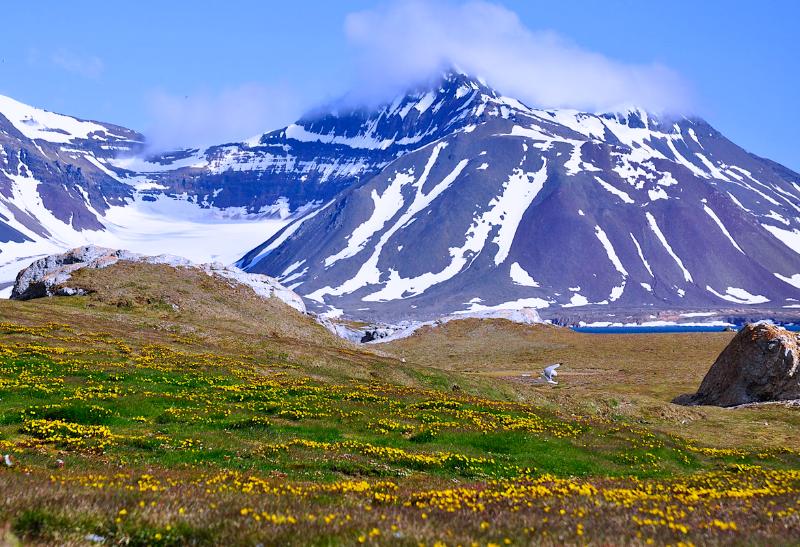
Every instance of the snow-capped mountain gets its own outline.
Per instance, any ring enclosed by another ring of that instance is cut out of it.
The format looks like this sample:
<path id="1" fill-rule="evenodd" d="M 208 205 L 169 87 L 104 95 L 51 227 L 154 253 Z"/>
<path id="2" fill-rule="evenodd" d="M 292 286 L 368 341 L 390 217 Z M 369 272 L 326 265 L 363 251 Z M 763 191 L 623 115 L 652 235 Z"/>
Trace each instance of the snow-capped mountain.
<path id="1" fill-rule="evenodd" d="M 143 142 L 142 136 L 122 127 L 77 119 L 37 109 L 0 95 L 0 288 L 7 283 L 28 258 L 60 249 L 59 242 L 70 232 L 91 232 L 104 229 L 98 218 L 112 206 L 123 204 L 132 194 L 132 188 L 118 180 L 108 161 L 119 154 L 135 154 Z"/>
<path id="2" fill-rule="evenodd" d="M 320 206 L 350 186 L 375 175 L 400 155 L 443 137 L 481 115 L 465 107 L 480 85 L 459 77 L 444 82 L 442 92 L 452 100 L 432 104 L 437 94 L 425 88 L 408 94 L 379 110 L 349 109 L 339 115 L 325 109 L 283 129 L 242 142 L 215 146 L 203 150 L 189 149 L 154 155 L 147 154 L 141 134 L 116 126 L 81 120 L 31 107 L 5 97 L 0 97 L 0 289 L 9 285 L 18 271 L 36 258 L 80 245 L 95 244 L 150 254 L 165 252 L 203 262 L 218 260 L 230 264 L 296 216 Z"/>
<path id="3" fill-rule="evenodd" d="M 143 141 L 141 135 L 122 127 L 81 120 L 33 108 L 0 95 L 0 194 L 7 208 L 13 200 L 20 204 L 27 204 L 26 197 L 38 201 L 56 218 L 79 229 L 101 227 L 91 210 L 102 211 L 131 194 L 131 189 L 118 181 L 107 165 L 109 159 L 120 153 L 134 154 Z M 26 237 L 12 225 L 15 221 L 38 233 L 46 233 L 45 219 L 39 219 L 22 213 L 3 216 L 3 232 L 22 242 Z"/>
<path id="4" fill-rule="evenodd" d="M 800 307 L 800 174 L 745 152 L 698 118 L 656 116 L 639 109 L 607 114 L 532 109 L 461 73 L 454 72 L 375 108 L 324 108 L 287 127 L 242 142 L 148 156 L 141 134 L 120 127 L 53 114 L 0 96 L 0 290 L 33 258 L 87 243 L 151 254 L 172 253 L 200 261 L 234 262 L 249 270 L 278 277 L 320 311 L 342 310 L 351 316 L 372 319 L 425 319 L 450 313 L 529 308 L 544 310 L 725 308 L 755 306 L 789 310 Z"/>
<path id="5" fill-rule="evenodd" d="M 800 306 L 800 175 L 739 148 L 699 118 L 658 117 L 639 109 L 598 115 L 573 111 L 532 109 L 460 74 L 451 74 L 429 92 L 394 101 L 364 119 L 381 121 L 355 127 L 338 125 L 336 116 L 303 132 L 305 141 L 389 143 L 386 149 L 432 131 L 430 140 L 420 139 L 370 177 L 367 173 L 325 205 L 296 220 L 245 256 L 239 266 L 276 276 L 322 310 L 341 310 L 351 316 L 375 319 L 427 318 L 448 313 L 513 308 L 715 308 L 757 305 L 776 309 Z M 407 126 L 403 115 L 418 111 Z M 457 112 L 457 124 L 445 124 Z"/>
<path id="6" fill-rule="evenodd" d="M 18 271 L 37 258 L 87 244 L 96 244 L 150 254 L 168 253 L 185 256 L 199 262 L 221 261 L 230 264 L 271 233 L 283 226 L 292 213 L 280 191 L 274 200 L 256 210 L 252 202 L 267 203 L 267 198 L 258 194 L 229 198 L 221 208 L 209 203 L 219 196 L 219 190 L 208 196 L 200 196 L 205 182 L 217 173 L 211 166 L 201 170 L 206 176 L 189 185 L 180 179 L 185 171 L 182 167 L 193 151 L 180 151 L 146 159 L 144 137 L 136 132 L 115 125 L 78 119 L 29 106 L 0 95 L 0 293 L 7 294 Z M 250 174 L 240 168 L 222 175 L 232 188 L 237 178 Z M 177 171 L 178 188 L 172 189 L 159 183 L 159 179 Z M 218 152 L 209 148 L 209 157 Z M 296 211 L 305 211 L 301 203 Z"/>

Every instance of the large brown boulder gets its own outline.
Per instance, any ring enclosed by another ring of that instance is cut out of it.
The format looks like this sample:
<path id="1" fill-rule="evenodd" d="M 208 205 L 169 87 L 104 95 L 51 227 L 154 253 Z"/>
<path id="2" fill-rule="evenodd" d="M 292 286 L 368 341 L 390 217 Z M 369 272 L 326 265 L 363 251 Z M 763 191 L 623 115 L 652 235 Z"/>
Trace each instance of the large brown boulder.
<path id="1" fill-rule="evenodd" d="M 746 324 L 718 357 L 704 378 L 696 394 L 681 396 L 672 401 L 679 404 L 720 406 L 726 407 L 752 403 L 800 399 L 800 354 L 797 334 L 768 323 Z"/>

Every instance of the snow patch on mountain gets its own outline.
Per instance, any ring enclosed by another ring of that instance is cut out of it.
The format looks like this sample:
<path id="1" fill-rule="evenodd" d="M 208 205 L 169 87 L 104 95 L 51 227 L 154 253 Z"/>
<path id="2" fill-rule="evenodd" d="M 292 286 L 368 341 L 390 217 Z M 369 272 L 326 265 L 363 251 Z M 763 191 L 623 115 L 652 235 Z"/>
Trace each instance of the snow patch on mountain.
<path id="1" fill-rule="evenodd" d="M 635 236 L 631 232 L 629 234 L 637 250 L 638 255 L 641 261 L 650 275 L 652 277 L 656 277 L 655 276 L 648 261 L 645 258 L 641 246 Z"/>
<path id="2" fill-rule="evenodd" d="M 646 216 L 652 230 L 665 249 L 682 271 L 685 279 L 688 282 L 693 282 L 693 279 L 689 271 L 687 270 L 682 261 L 675 253 L 667 241 L 663 233 L 659 227 L 654 217 L 650 212 L 645 212 Z"/>
<path id="3" fill-rule="evenodd" d="M 623 191 L 616 188 L 599 177 L 595 176 L 595 180 L 606 190 L 610 193 L 620 198 L 624 203 L 629 204 L 634 204 L 635 202 L 627 193 Z"/>
<path id="4" fill-rule="evenodd" d="M 510 267 L 510 277 L 516 284 L 529 287 L 540 287 L 539 283 L 535 281 L 525 269 L 520 266 L 518 262 L 514 262 Z"/>
<path id="5" fill-rule="evenodd" d="M 509 301 L 494 305 L 485 305 L 474 301 L 469 303 L 469 307 L 464 310 L 455 311 L 454 313 L 460 315 L 474 314 L 478 313 L 483 314 L 490 312 L 503 312 L 509 310 L 529 310 L 541 309 L 549 307 L 551 302 L 541 298 L 523 298 L 512 301 Z"/>
<path id="6" fill-rule="evenodd" d="M 767 230 L 781 242 L 791 249 L 796 253 L 800 254 L 800 231 L 796 228 L 789 230 L 780 228 L 770 224 L 762 223 L 761 226 Z"/>
<path id="7" fill-rule="evenodd" d="M 524 214 L 541 190 L 547 178 L 547 160 L 543 159 L 542 167 L 538 171 L 531 173 L 526 173 L 519 169 L 515 170 L 503 187 L 502 194 L 490 202 L 490 210 L 483 215 L 475 228 L 476 232 L 483 226 L 487 229 L 493 226 L 499 226 L 498 233 L 493 242 L 497 244 L 498 250 L 493 260 L 497 266 L 504 262 L 508 256 L 510 248 Z"/>
<path id="8" fill-rule="evenodd" d="M 800 273 L 789 276 L 784 276 L 778 273 L 773 273 L 777 278 L 795 287 L 800 288 Z"/>
<path id="9" fill-rule="evenodd" d="M 584 296 L 579 293 L 576 293 L 571 296 L 569 303 L 561 305 L 563 308 L 567 308 L 585 306 L 590 304 L 589 300 Z"/>
<path id="10" fill-rule="evenodd" d="M 732 287 L 727 287 L 724 294 L 720 293 L 709 286 L 705 286 L 707 290 L 716 296 L 722 299 L 739 304 L 760 304 L 769 302 L 769 299 L 761 295 L 753 295 L 744 289 Z"/>
<path id="11" fill-rule="evenodd" d="M 721 220 L 711 208 L 704 204 L 703 209 L 719 227 L 722 232 L 735 248 L 742 254 L 746 254 L 736 242 Z"/>
<path id="12" fill-rule="evenodd" d="M 372 191 L 371 195 L 374 205 L 374 209 L 369 219 L 357 227 L 349 237 L 347 247 L 338 253 L 326 258 L 324 266 L 328 267 L 342 259 L 351 257 L 363 250 L 368 240 L 381 230 L 402 208 L 404 203 L 402 192 L 403 186 L 414 182 L 413 172 L 411 173 L 397 173 L 386 190 L 380 196 L 376 190 Z"/>

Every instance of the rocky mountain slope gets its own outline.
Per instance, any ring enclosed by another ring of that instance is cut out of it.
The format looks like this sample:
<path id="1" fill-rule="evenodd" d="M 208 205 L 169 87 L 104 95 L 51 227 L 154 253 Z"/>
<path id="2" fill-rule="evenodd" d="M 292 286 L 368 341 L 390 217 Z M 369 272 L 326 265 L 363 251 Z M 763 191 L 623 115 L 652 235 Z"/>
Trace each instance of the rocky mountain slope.
<path id="1" fill-rule="evenodd" d="M 175 253 L 199 262 L 233 262 L 250 271 L 275 276 L 300 293 L 315 310 L 372 320 L 427 319 L 451 313 L 536 308 L 547 318 L 589 310 L 601 316 L 610 310 L 673 310 L 759 307 L 789 311 L 800 305 L 800 175 L 739 148 L 701 119 L 657 116 L 639 109 L 607 114 L 532 109 L 463 74 L 454 72 L 375 108 L 326 107 L 291 125 L 239 143 L 148 156 L 142 136 L 124 128 L 57 115 L 0 97 L 0 289 L 35 258 L 91 243 L 148 254 Z"/>
<path id="2" fill-rule="evenodd" d="M 461 81 L 453 80 L 445 84 L 452 101 L 427 108 L 434 95 L 426 88 L 411 92 L 378 110 L 348 109 L 341 116 L 332 109 L 322 109 L 285 128 L 242 142 L 215 146 L 202 150 L 190 149 L 152 155 L 140 134 L 120 127 L 81 120 L 32 107 L 0 96 L 0 289 L 11 284 L 17 271 L 35 259 L 81 245 L 96 244 L 150 254 L 170 253 L 184 255 L 193 260 L 233 262 L 296 216 L 319 207 L 348 187 L 373 176 L 402 154 L 434 141 L 471 122 L 475 113 L 463 108 L 471 99 L 460 91 Z"/>
<path id="3" fill-rule="evenodd" d="M 132 188 L 120 181 L 109 162 L 119 154 L 135 154 L 142 146 L 143 136 L 121 127 L 76 119 L 34 108 L 0 95 L 0 283 L 8 284 L 16 272 L 19 260 L 45 251 L 59 249 L 69 237 L 68 232 L 96 231 L 104 228 L 100 217 L 113 206 L 122 204 L 132 196 Z M 10 271 L 3 270 L 6 265 L 13 265 Z"/>
<path id="4" fill-rule="evenodd" d="M 148 162 L 120 162 L 119 166 L 127 166 L 147 174 L 147 179 L 157 184 L 157 190 L 177 194 L 186 193 L 190 198 L 215 207 L 243 207 L 251 214 L 283 204 L 293 211 L 312 203 L 323 204 L 358 182 L 370 179 L 399 157 L 485 118 L 481 101 L 475 101 L 476 96 L 495 93 L 476 81 L 455 73 L 431 86 L 424 86 L 397 97 L 393 102 L 370 109 L 331 105 L 312 112 L 288 127 L 267 133 L 244 142 L 219 145 L 203 150 L 189 150 L 150 158 Z"/>
<path id="5" fill-rule="evenodd" d="M 292 223 L 241 259 L 242 268 L 279 277 L 320 309 L 342 310 L 348 315 L 366 318 L 425 318 L 452 312 L 507 308 L 659 308 L 688 309 L 759 305 L 773 308 L 798 307 L 800 287 L 800 175 L 741 149 L 699 118 L 659 117 L 638 109 L 612 114 L 535 110 L 461 75 L 450 75 L 444 82 L 460 82 L 454 94 L 450 85 L 439 86 L 420 108 L 441 109 L 460 96 L 469 98 L 462 110 L 465 122 L 440 139 L 400 156 L 371 178 L 349 188 L 323 207 Z"/>

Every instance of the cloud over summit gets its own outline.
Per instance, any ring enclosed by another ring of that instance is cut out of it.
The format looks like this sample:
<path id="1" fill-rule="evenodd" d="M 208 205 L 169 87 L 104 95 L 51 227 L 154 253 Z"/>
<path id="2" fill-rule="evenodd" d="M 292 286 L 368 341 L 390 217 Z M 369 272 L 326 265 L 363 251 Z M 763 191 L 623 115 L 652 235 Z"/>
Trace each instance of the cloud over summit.
<path id="1" fill-rule="evenodd" d="M 308 72 L 302 80 L 231 85 L 224 82 L 209 82 L 207 88 L 182 91 L 152 90 L 146 99 L 151 125 L 145 129 L 153 149 L 162 150 L 178 147 L 207 145 L 237 141 L 290 124 L 310 108 L 326 110 L 333 104 L 341 106 L 372 105 L 391 100 L 395 95 L 435 79 L 446 69 L 456 68 L 483 80 L 504 94 L 520 99 L 530 106 L 545 108 L 571 108 L 593 112 L 614 111 L 636 106 L 657 112 L 686 113 L 692 110 L 690 87 L 675 71 L 658 64 L 628 64 L 581 47 L 555 32 L 529 29 L 514 12 L 502 6 L 482 0 L 459 2 L 444 0 L 390 0 L 378 7 L 346 15 L 343 26 L 348 49 L 336 52 L 346 70 L 321 79 Z M 345 99 L 331 101 L 332 96 L 350 87 Z M 348 67 L 353 75 L 348 85 Z M 245 82 L 250 75 L 240 74 Z"/>
<path id="2" fill-rule="evenodd" d="M 292 122 L 299 116 L 303 109 L 297 94 L 284 85 L 266 85 L 251 83 L 225 88 L 219 91 L 202 90 L 181 95 L 158 90 L 152 91 L 147 98 L 147 105 L 153 123 L 146 133 L 152 150 L 165 150 L 188 146 L 206 146 L 241 140 Z"/>
<path id="3" fill-rule="evenodd" d="M 531 30 L 522 23 L 515 13 L 501 6 L 483 1 L 472 1 L 460 4 L 412 0 L 391 2 L 378 8 L 352 13 L 345 20 L 345 33 L 354 53 L 357 88 L 366 100 L 395 92 L 412 83 L 422 81 L 450 65 L 482 78 L 502 92 L 520 99 L 532 106 L 551 108 L 573 108 L 591 111 L 609 111 L 636 105 L 656 111 L 681 112 L 690 108 L 690 88 L 673 70 L 658 64 L 631 64 L 613 60 L 601 54 L 589 51 L 552 32 Z"/>

